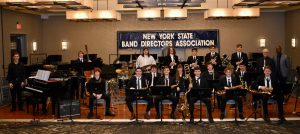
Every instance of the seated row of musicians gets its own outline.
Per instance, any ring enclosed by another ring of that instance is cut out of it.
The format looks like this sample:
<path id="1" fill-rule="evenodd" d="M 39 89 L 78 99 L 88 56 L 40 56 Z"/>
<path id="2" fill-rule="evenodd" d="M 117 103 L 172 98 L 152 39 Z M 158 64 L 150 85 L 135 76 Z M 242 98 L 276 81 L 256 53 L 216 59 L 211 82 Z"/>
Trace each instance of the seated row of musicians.
<path id="1" fill-rule="evenodd" d="M 110 94 L 109 96 L 106 92 L 106 84 L 105 80 L 100 77 L 101 71 L 101 69 L 99 68 L 95 68 L 94 71 L 94 77 L 90 79 L 86 86 L 89 93 L 89 110 L 90 110 L 88 114 L 87 118 L 89 118 L 93 117 L 93 111 L 95 103 L 94 102 L 99 99 L 104 99 L 106 103 L 104 104 L 106 104 L 105 109 L 106 107 L 105 114 L 107 116 L 114 116 L 114 114 L 110 111 L 111 99 Z"/>

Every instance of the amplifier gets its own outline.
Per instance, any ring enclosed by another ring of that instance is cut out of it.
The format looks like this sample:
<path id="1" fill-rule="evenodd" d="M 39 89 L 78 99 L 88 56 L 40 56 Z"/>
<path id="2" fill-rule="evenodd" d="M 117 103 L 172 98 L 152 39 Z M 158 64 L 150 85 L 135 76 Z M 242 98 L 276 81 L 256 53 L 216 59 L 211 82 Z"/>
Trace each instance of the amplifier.
<path id="1" fill-rule="evenodd" d="M 80 101 L 78 100 L 66 100 L 64 101 L 60 101 L 59 108 L 59 117 L 63 117 L 76 116 L 80 116 Z"/>
<path id="2" fill-rule="evenodd" d="M 4 105 L 9 104 L 11 103 L 11 99 L 10 90 L 9 86 L 1 86 L 0 89 L 0 105 Z"/>

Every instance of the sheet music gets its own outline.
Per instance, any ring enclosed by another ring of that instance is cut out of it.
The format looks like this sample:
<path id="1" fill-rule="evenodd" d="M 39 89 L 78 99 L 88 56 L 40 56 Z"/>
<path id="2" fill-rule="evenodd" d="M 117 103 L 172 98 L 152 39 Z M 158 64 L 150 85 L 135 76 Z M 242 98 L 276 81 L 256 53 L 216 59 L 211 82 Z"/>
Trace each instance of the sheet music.
<path id="1" fill-rule="evenodd" d="M 36 79 L 44 81 L 48 81 L 50 76 L 51 71 L 50 73 L 50 71 L 42 70 L 38 70 L 37 74 L 36 75 Z"/>

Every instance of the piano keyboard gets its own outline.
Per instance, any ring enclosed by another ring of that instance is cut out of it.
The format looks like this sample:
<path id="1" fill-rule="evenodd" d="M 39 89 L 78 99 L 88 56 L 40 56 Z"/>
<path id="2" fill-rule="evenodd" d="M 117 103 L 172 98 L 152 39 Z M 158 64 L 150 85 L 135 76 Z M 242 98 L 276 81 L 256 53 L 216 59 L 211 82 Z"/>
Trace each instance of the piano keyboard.
<path id="1" fill-rule="evenodd" d="M 42 93 L 44 92 L 41 90 L 40 90 L 30 87 L 25 87 L 26 89 L 37 92 Z"/>

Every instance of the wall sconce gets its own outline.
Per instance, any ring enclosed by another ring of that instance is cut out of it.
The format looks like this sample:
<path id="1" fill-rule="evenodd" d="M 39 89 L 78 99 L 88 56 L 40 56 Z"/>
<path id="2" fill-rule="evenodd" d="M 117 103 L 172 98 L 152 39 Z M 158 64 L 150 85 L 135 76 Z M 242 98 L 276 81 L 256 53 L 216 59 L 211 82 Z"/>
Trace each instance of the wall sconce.
<path id="1" fill-rule="evenodd" d="M 259 41 L 260 43 L 260 47 L 263 47 L 261 48 L 266 47 L 266 39 L 265 38 L 261 38 Z"/>
<path id="2" fill-rule="evenodd" d="M 37 42 L 33 41 L 32 44 L 32 48 L 33 52 L 36 52 L 37 50 Z"/>
<path id="3" fill-rule="evenodd" d="M 293 38 L 291 40 L 291 45 L 294 49 L 296 46 L 296 40 L 297 39 Z"/>
<path id="4" fill-rule="evenodd" d="M 66 41 L 62 41 L 61 46 L 63 51 L 67 50 L 68 48 L 68 42 Z"/>

